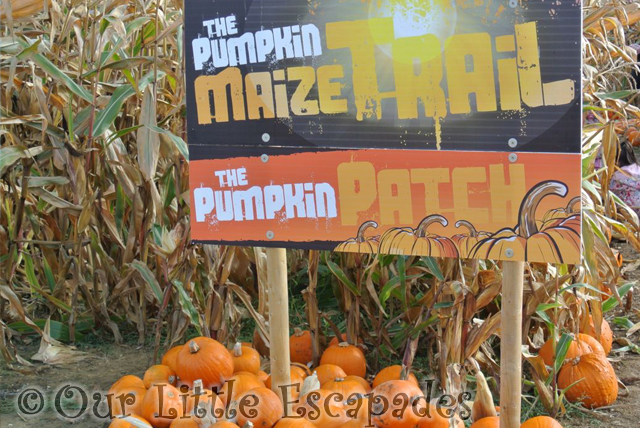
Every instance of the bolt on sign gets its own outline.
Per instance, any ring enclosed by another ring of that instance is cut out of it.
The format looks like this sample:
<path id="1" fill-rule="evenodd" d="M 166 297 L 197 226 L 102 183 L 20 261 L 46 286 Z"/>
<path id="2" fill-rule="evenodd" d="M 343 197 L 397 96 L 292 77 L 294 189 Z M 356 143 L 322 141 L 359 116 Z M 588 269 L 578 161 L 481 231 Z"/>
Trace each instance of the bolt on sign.
<path id="1" fill-rule="evenodd" d="M 581 48 L 581 1 L 546 2 L 539 0 L 186 0 L 185 22 L 192 237 L 200 242 L 431 256 L 578 264 L 580 260 L 581 119 L 580 96 Z"/>

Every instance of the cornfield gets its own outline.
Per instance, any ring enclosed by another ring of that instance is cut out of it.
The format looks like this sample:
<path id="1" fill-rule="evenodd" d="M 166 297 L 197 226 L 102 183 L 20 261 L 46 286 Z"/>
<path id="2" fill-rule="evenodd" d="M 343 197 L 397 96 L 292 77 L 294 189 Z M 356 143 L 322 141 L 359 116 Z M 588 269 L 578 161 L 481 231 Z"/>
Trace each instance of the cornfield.
<path id="1" fill-rule="evenodd" d="M 15 345 L 21 336 L 38 334 L 49 347 L 65 348 L 93 329 L 108 331 L 116 344 L 123 342 L 123 325 L 136 331 L 139 344 L 152 337 L 155 355 L 195 334 L 213 337 L 226 344 L 239 340 L 249 319 L 255 327 L 253 343 L 268 349 L 269 335 L 265 253 L 262 248 L 198 245 L 190 242 L 188 162 L 185 116 L 183 5 L 179 0 L 138 1 L 116 0 L 2 0 L 1 74 L 0 241 L 0 339 L 3 359 L 13 368 L 29 363 Z M 406 365 L 431 375 L 438 390 L 457 396 L 474 380 L 477 369 L 498 384 L 502 266 L 495 262 L 289 250 L 290 286 L 305 304 L 299 319 L 315 335 L 314 356 L 316 364 L 327 333 L 346 333 L 350 342 L 359 337 L 376 351 L 374 365 L 398 358 Z M 562 345 L 568 333 L 582 331 L 592 318 L 597 336 L 605 313 L 630 301 L 634 285 L 625 281 L 610 242 L 612 238 L 626 240 L 640 252 L 640 221 L 635 212 L 609 190 L 620 141 L 628 137 L 628 129 L 640 125 L 638 50 L 630 46 L 640 42 L 640 4 L 634 1 L 583 0 L 583 88 L 585 125 L 583 135 L 583 262 L 582 266 L 530 264 L 525 269 L 524 335 L 530 351 L 525 353 L 526 399 L 541 403 L 552 416 L 567 411 L 556 383 L 544 381 L 551 375 L 536 353 L 548 332 Z M 39 359 L 55 365 L 55 354 L 44 352 Z M 595 168 L 596 153 L 602 152 L 604 167 Z M 338 298 L 336 307 L 328 311 L 326 301 Z M 631 350 L 640 351 L 630 340 L 625 339 Z"/>

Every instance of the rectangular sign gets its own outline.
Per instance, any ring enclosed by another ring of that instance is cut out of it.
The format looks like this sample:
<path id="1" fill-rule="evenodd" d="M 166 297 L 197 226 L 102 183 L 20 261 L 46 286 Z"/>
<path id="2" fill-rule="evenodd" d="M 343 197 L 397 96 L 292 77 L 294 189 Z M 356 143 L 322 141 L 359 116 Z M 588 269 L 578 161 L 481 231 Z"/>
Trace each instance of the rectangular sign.
<path id="1" fill-rule="evenodd" d="M 581 2 L 447 0 L 186 0 L 186 54 L 192 233 L 194 241 L 253 245 L 562 263 L 580 262 L 580 72 Z"/>

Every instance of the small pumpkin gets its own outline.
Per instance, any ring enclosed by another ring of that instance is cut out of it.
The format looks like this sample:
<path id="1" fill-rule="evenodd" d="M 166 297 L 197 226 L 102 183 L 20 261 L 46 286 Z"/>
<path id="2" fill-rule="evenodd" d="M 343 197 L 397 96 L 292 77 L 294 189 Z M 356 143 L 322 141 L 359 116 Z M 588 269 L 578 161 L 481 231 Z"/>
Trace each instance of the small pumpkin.
<path id="1" fill-rule="evenodd" d="M 468 233 L 464 234 L 457 234 L 451 237 L 451 240 L 455 243 L 461 258 L 470 258 L 473 248 L 479 240 L 490 237 L 490 234 L 486 232 L 478 232 L 471 222 L 464 220 L 460 220 L 455 223 L 456 228 L 464 227 L 468 229 Z"/>
<path id="2" fill-rule="evenodd" d="M 256 388 L 265 387 L 265 383 L 260 380 L 256 375 L 248 372 L 240 372 L 235 374 L 226 381 L 220 392 L 221 397 L 228 406 L 233 401 L 237 401 L 240 396 L 246 392 Z"/>
<path id="3" fill-rule="evenodd" d="M 524 422 L 521 426 L 521 428 L 563 428 L 561 424 L 553 418 L 546 416 L 539 416 L 530 419 Z"/>
<path id="4" fill-rule="evenodd" d="M 519 208 L 518 223 L 514 228 L 504 228 L 489 237 L 479 241 L 473 249 L 472 258 L 500 260 L 525 260 L 534 262 L 561 263 L 580 260 L 581 241 L 580 236 L 580 215 L 575 215 L 565 218 L 551 220 L 539 228 L 535 218 L 536 209 L 543 198 L 553 195 L 563 197 L 567 196 L 568 188 L 563 182 L 549 180 L 542 182 L 530 189 L 523 199 Z M 505 252 L 509 249 L 514 253 L 509 256 Z"/>
<path id="5" fill-rule="evenodd" d="M 161 364 L 170 367 L 175 373 L 177 366 L 177 357 L 178 353 L 183 349 L 183 345 L 178 345 L 170 349 L 163 355 L 162 359 Z"/>
<path id="6" fill-rule="evenodd" d="M 114 418 L 111 422 L 108 428 L 137 428 L 137 426 L 132 424 L 130 420 L 134 419 L 139 422 L 146 424 L 150 428 L 152 427 L 147 421 L 140 417 L 135 415 L 130 415 L 125 418 L 121 417 Z"/>
<path id="7" fill-rule="evenodd" d="M 134 376 L 125 376 L 111 386 L 107 394 L 110 406 L 111 415 L 116 416 L 129 414 L 140 415 L 142 411 L 142 403 L 147 392 L 147 390 L 141 380 Z"/>
<path id="8" fill-rule="evenodd" d="M 408 227 L 392 228 L 388 230 L 382 235 L 379 249 L 379 253 L 386 254 L 415 255 L 438 257 L 458 257 L 458 251 L 454 242 L 449 238 L 430 233 L 428 231 L 429 226 L 435 223 L 438 223 L 446 227 L 449 223 L 442 215 L 431 215 L 424 218 L 415 229 Z"/>
<path id="9" fill-rule="evenodd" d="M 257 373 L 258 380 L 259 378 L 262 382 L 266 383 L 267 379 L 271 376 L 262 370 L 259 370 L 258 375 Z"/>
<path id="10" fill-rule="evenodd" d="M 144 385 L 146 389 L 150 388 L 153 384 L 160 383 L 168 383 L 175 386 L 176 382 L 176 377 L 175 373 L 169 366 L 163 365 L 154 365 L 149 368 L 145 373 L 143 379 Z"/>
<path id="11" fill-rule="evenodd" d="M 545 223 L 550 220 L 561 218 L 566 218 L 573 214 L 579 213 L 580 211 L 581 196 L 576 196 L 570 200 L 564 208 L 560 208 L 552 209 L 546 212 L 542 218 L 542 222 Z"/>
<path id="12" fill-rule="evenodd" d="M 192 416 L 183 416 L 183 417 L 176 419 L 170 424 L 170 428 L 201 428 L 201 425 L 199 424 L 197 419 Z"/>
<path id="13" fill-rule="evenodd" d="M 464 423 L 457 414 L 455 414 L 449 418 L 445 416 L 451 410 L 445 409 L 440 410 L 434 405 L 430 403 L 428 412 L 426 415 L 421 417 L 417 425 L 417 428 L 451 428 L 452 426 L 456 428 L 463 428 L 465 427 Z M 453 424 L 451 424 L 451 419 L 453 419 Z"/>
<path id="14" fill-rule="evenodd" d="M 426 413 L 426 399 L 420 389 L 416 385 L 409 381 L 403 380 L 390 380 L 379 385 L 372 390 L 370 406 L 372 410 L 372 421 L 377 428 L 412 428 L 416 426 L 420 419 L 420 415 Z"/>
<path id="15" fill-rule="evenodd" d="M 607 355 L 611 352 L 613 345 L 613 333 L 610 326 L 608 322 L 603 318 L 600 330 L 600 338 L 598 338 L 595 329 L 594 321 L 592 316 L 589 316 L 589 327 L 586 333 L 591 336 L 597 339 L 602 346 L 604 351 Z"/>
<path id="16" fill-rule="evenodd" d="M 558 375 L 558 388 L 565 389 L 574 383 L 565 393 L 566 398 L 572 403 L 581 402 L 587 408 L 592 409 L 611 405 L 617 400 L 618 392 L 618 385 L 616 375 L 612 366 L 604 356 L 594 353 L 590 353 L 578 357 L 566 363 L 561 369 Z"/>
<path id="17" fill-rule="evenodd" d="M 378 372 L 374 379 L 372 383 L 372 387 L 375 388 L 385 382 L 392 380 L 401 380 L 402 369 L 402 365 L 393 365 L 384 368 Z M 409 373 L 406 380 L 410 381 L 412 383 L 416 386 L 420 386 L 416 377 L 413 373 Z"/>
<path id="18" fill-rule="evenodd" d="M 324 389 L 318 389 L 303 396 L 298 404 L 293 407 L 293 411 L 298 415 L 309 420 L 314 426 L 322 428 L 338 428 L 349 420 L 344 406 L 337 393 Z"/>
<path id="19" fill-rule="evenodd" d="M 347 375 L 353 375 L 363 377 L 366 375 L 366 360 L 364 354 L 361 349 L 346 342 L 343 342 L 338 345 L 327 348 L 322 355 L 320 362 L 320 364 L 334 364 L 342 368 Z"/>
<path id="20" fill-rule="evenodd" d="M 367 253 L 374 254 L 378 252 L 379 240 L 379 235 L 366 238 L 364 233 L 370 228 L 376 229 L 379 225 L 374 221 L 369 221 L 363 222 L 358 229 L 356 237 L 347 239 L 347 240 L 339 244 L 335 247 L 334 251 L 339 252 L 344 252 Z"/>
<path id="21" fill-rule="evenodd" d="M 222 420 L 214 423 L 207 428 L 240 428 L 238 425 L 232 422 L 224 420 Z"/>
<path id="22" fill-rule="evenodd" d="M 492 416 L 494 417 L 487 417 L 479 420 L 473 423 L 470 428 L 500 428 L 500 418 L 496 416 Z"/>
<path id="23" fill-rule="evenodd" d="M 342 333 L 339 340 L 339 338 L 335 336 L 333 336 L 328 345 L 328 347 L 335 346 L 333 345 L 338 345 L 343 342 L 348 342 L 346 333 Z M 360 345 L 362 342 L 360 338 L 356 338 L 355 343 L 356 341 L 355 345 Z"/>
<path id="24" fill-rule="evenodd" d="M 606 355 L 603 348 L 598 341 L 588 335 L 580 333 L 576 337 L 570 344 L 565 357 L 565 362 L 585 354 L 596 353 L 604 357 Z M 545 342 L 539 352 L 539 355 L 547 366 L 553 366 L 555 359 L 555 355 L 553 351 L 552 337 Z"/>
<path id="25" fill-rule="evenodd" d="M 234 368 L 234 364 L 232 356 L 224 346 L 214 339 L 203 337 L 199 337 L 189 341 L 178 354 L 177 359 L 178 369 L 177 374 L 182 382 L 192 383 L 196 380 L 201 379 L 206 388 L 220 388 L 224 382 L 233 375 Z"/>
<path id="26" fill-rule="evenodd" d="M 313 360 L 313 340 L 310 331 L 303 331 L 299 328 L 295 328 L 294 333 L 290 338 L 289 345 L 290 343 L 290 358 L 291 362 L 306 364 Z"/>
<path id="27" fill-rule="evenodd" d="M 360 394 L 355 394 L 343 402 L 344 407 L 346 411 L 346 415 L 350 418 L 358 421 L 365 426 L 370 425 L 369 416 L 369 396 Z"/>
<path id="28" fill-rule="evenodd" d="M 349 375 L 344 378 L 346 380 L 355 381 L 359 383 L 364 389 L 366 393 L 368 393 L 372 390 L 371 386 L 367 380 L 362 377 L 353 375 Z"/>
<path id="29" fill-rule="evenodd" d="M 330 381 L 337 378 L 345 378 L 347 375 L 345 371 L 340 367 L 334 364 L 321 364 L 315 369 L 314 373 L 316 374 L 318 381 L 321 385 Z"/>
<path id="30" fill-rule="evenodd" d="M 255 428 L 272 428 L 282 417 L 283 409 L 283 405 L 280 399 L 276 393 L 264 387 L 259 387 L 246 392 L 238 397 L 237 404 L 237 419 L 238 425 L 243 426 L 248 422 L 251 422 Z"/>
<path id="31" fill-rule="evenodd" d="M 193 388 L 188 394 L 186 404 L 186 414 L 194 414 L 198 419 L 210 418 L 217 419 L 223 415 L 225 406 L 220 396 L 212 391 L 204 388 L 201 380 L 195 380 Z"/>
<path id="32" fill-rule="evenodd" d="M 241 372 L 249 372 L 257 375 L 260 370 L 260 354 L 254 348 L 245 346 L 239 342 L 234 345 L 233 351 L 234 373 Z"/>
<path id="33" fill-rule="evenodd" d="M 287 389 L 290 399 L 294 401 L 298 399 L 302 390 L 304 380 L 307 376 L 305 371 L 301 368 L 295 365 L 291 365 L 290 370 L 290 381 L 289 386 Z M 272 389 L 271 381 L 271 377 L 270 375 L 265 383 L 265 387 Z"/>
<path id="34" fill-rule="evenodd" d="M 276 423 L 275 428 L 316 428 L 309 420 L 302 418 L 291 417 L 287 417 L 281 419 Z"/>
<path id="35" fill-rule="evenodd" d="M 346 380 L 346 378 L 337 378 L 332 381 L 326 383 L 321 387 L 324 389 L 339 393 L 343 397 L 341 401 L 347 400 L 352 397 L 361 396 L 365 395 L 366 391 L 362 385 L 358 381 L 354 380 Z"/>
<path id="36" fill-rule="evenodd" d="M 183 416 L 183 401 L 178 390 L 170 384 L 154 384 L 147 392 L 142 403 L 142 417 L 148 421 L 156 428 L 168 428 L 175 419 Z M 159 407 L 162 403 L 162 408 Z"/>

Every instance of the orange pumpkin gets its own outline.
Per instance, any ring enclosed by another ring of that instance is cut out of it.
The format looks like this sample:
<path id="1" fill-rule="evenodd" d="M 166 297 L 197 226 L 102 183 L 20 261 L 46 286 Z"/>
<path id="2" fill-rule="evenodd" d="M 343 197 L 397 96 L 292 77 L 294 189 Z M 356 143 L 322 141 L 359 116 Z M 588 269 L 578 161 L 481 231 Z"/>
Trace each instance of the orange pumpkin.
<path id="1" fill-rule="evenodd" d="M 322 355 L 320 362 L 321 365 L 326 364 L 333 364 L 342 368 L 347 375 L 353 375 L 363 377 L 366 375 L 366 360 L 364 354 L 361 349 L 346 342 L 343 342 L 338 345 L 327 348 Z"/>
<path id="2" fill-rule="evenodd" d="M 592 409 L 611 405 L 617 400 L 618 392 L 618 385 L 616 375 L 613 368 L 609 362 L 604 356 L 594 353 L 590 353 L 578 357 L 566 363 L 561 369 L 558 375 L 558 385 L 560 389 L 565 389 L 572 385 L 565 393 L 566 398 L 572 403 L 581 402 L 586 407 Z"/>
<path id="3" fill-rule="evenodd" d="M 260 354 L 253 348 L 245 346 L 238 342 L 234 345 L 233 351 L 234 373 L 241 372 L 249 372 L 257 375 L 260 370 Z"/>
<path id="4" fill-rule="evenodd" d="M 377 228 L 378 224 L 374 221 L 366 221 L 359 226 L 356 237 L 347 239 L 347 240 L 339 244 L 335 247 L 334 251 L 339 252 L 346 252 L 367 253 L 374 254 L 378 252 L 379 240 L 379 235 L 366 238 L 364 233 L 370 228 Z"/>
<path id="5" fill-rule="evenodd" d="M 426 399 L 423 393 L 416 385 L 409 381 L 403 380 L 392 380 L 383 383 L 374 388 L 371 393 L 371 397 L 372 421 L 377 428 L 412 428 L 416 426 L 420 419 L 420 415 L 426 413 Z"/>
<path id="6" fill-rule="evenodd" d="M 147 390 L 141 380 L 134 376 L 125 376 L 111 386 L 107 394 L 110 406 L 110 411 L 112 416 L 117 416 L 131 414 L 136 415 L 140 415 L 142 410 L 142 403 L 146 394 Z"/>
<path id="7" fill-rule="evenodd" d="M 300 399 L 300 403 L 296 404 L 293 409 L 296 414 L 309 420 L 315 427 L 328 428 L 337 428 L 348 421 L 344 406 L 337 393 L 324 389 L 320 389 L 308 393 Z"/>
<path id="8" fill-rule="evenodd" d="M 608 322 L 603 318 L 600 330 L 600 337 L 598 341 L 602 346 L 604 350 L 607 355 L 611 352 L 613 345 L 613 333 Z M 593 318 L 591 315 L 589 318 L 589 329 L 585 332 L 589 335 L 597 339 Z"/>
<path id="9" fill-rule="evenodd" d="M 458 257 L 458 251 L 454 242 L 449 238 L 430 233 L 427 230 L 430 225 L 434 223 L 439 223 L 443 226 L 448 226 L 448 221 L 442 215 L 430 215 L 422 220 L 415 229 L 410 227 L 392 228 L 388 230 L 382 235 L 379 250 L 380 253 L 385 254 L 418 255 L 436 257 Z"/>
<path id="10" fill-rule="evenodd" d="M 564 208 L 560 208 L 552 209 L 546 212 L 543 217 L 542 222 L 545 223 L 550 220 L 561 218 L 566 218 L 573 214 L 581 212 L 580 211 L 581 196 L 576 196 L 570 200 Z"/>
<path id="11" fill-rule="evenodd" d="M 238 425 L 243 426 L 248 422 L 251 422 L 255 428 L 271 428 L 281 419 L 283 411 L 283 405 L 280 399 L 276 393 L 264 387 L 259 387 L 246 392 L 238 397 L 237 404 L 237 419 Z"/>
<path id="12" fill-rule="evenodd" d="M 563 428 L 561 424 L 553 418 L 546 416 L 540 416 L 529 419 L 521 425 L 521 428 Z"/>
<path id="13" fill-rule="evenodd" d="M 290 400 L 294 401 L 298 399 L 303 386 L 304 380 L 307 376 L 305 371 L 301 368 L 297 366 L 292 365 L 290 368 L 290 379 L 289 388 L 287 388 L 288 393 L 290 396 Z M 265 383 L 265 387 L 272 389 L 271 381 L 271 377 L 270 375 Z"/>
<path id="14" fill-rule="evenodd" d="M 204 388 L 201 380 L 196 380 L 194 383 L 193 389 L 188 393 L 186 405 L 186 414 L 193 414 L 199 418 L 204 418 L 209 415 L 213 416 L 215 418 L 220 418 L 224 413 L 225 405 L 219 395 L 210 390 Z"/>
<path id="15" fill-rule="evenodd" d="M 369 418 L 369 398 L 365 395 L 357 394 L 354 396 L 352 396 L 343 402 L 344 407 L 346 411 L 346 415 L 350 418 L 358 421 L 364 425 L 368 425 L 371 426 Z"/>
<path id="16" fill-rule="evenodd" d="M 170 384 L 155 384 L 146 392 L 142 405 L 142 417 L 148 421 L 156 428 L 168 428 L 175 419 L 183 416 L 183 401 L 178 390 Z"/>
<path id="17" fill-rule="evenodd" d="M 290 339 L 290 360 L 297 363 L 306 364 L 313 360 L 312 342 L 313 340 L 310 331 L 303 331 L 297 327 Z"/>
<path id="18" fill-rule="evenodd" d="M 265 384 L 253 374 L 248 372 L 240 372 L 235 374 L 226 381 L 223 387 L 220 391 L 220 394 L 225 403 L 228 405 L 233 401 L 237 401 L 240 396 L 246 392 L 256 388 L 265 387 Z"/>
<path id="19" fill-rule="evenodd" d="M 542 199 L 551 195 L 563 197 L 567 195 L 568 189 L 565 184 L 557 181 L 545 181 L 536 185 L 526 194 L 521 203 L 518 216 L 518 224 L 513 228 L 504 228 L 489 237 L 478 242 L 473 251 L 472 258 L 500 260 L 524 260 L 536 262 L 563 263 L 567 260 L 579 260 L 581 247 L 580 232 L 580 215 L 573 215 L 567 218 L 552 220 L 546 223 L 539 229 L 535 217 L 536 210 Z M 507 250 L 511 250 L 513 254 L 507 256 Z"/>
<path id="20" fill-rule="evenodd" d="M 275 428 L 316 428 L 309 420 L 302 418 L 291 417 L 287 417 L 281 419 L 276 423 Z"/>
<path id="21" fill-rule="evenodd" d="M 401 373 L 402 369 L 401 365 L 393 365 L 384 368 L 376 375 L 372 383 L 372 387 L 375 388 L 381 384 L 388 381 L 393 380 L 401 380 Z M 409 373 L 406 380 L 410 381 L 412 383 L 416 386 L 419 386 L 418 380 L 413 373 Z"/>
<path id="22" fill-rule="evenodd" d="M 180 352 L 184 345 L 179 345 L 174 347 L 173 347 L 166 352 L 162 358 L 161 364 L 170 367 L 175 373 L 177 366 L 177 361 L 176 361 L 178 353 Z"/>
<path id="23" fill-rule="evenodd" d="M 129 415 L 126 419 L 119 417 L 112 420 L 108 428 L 138 428 L 130 422 L 129 423 L 129 419 L 134 419 L 140 422 L 147 424 L 151 428 L 151 425 L 147 421 L 140 417 L 133 415 Z"/>
<path id="24" fill-rule="evenodd" d="M 488 417 L 480 419 L 480 420 L 473 423 L 470 428 L 500 428 L 500 418 L 496 416 L 492 416 L 494 417 Z"/>
<path id="25" fill-rule="evenodd" d="M 457 234 L 451 237 L 451 239 L 455 244 L 461 258 L 470 258 L 473 248 L 479 240 L 487 238 L 491 235 L 486 232 L 478 232 L 473 225 L 473 224 L 465 220 L 460 220 L 455 223 L 455 227 L 459 228 L 462 226 L 467 228 L 469 232 L 466 234 Z"/>
<path id="26" fill-rule="evenodd" d="M 450 410 L 444 409 L 439 410 L 434 404 L 430 404 L 428 414 L 420 418 L 416 428 L 451 428 L 451 419 L 454 419 L 454 428 L 464 428 L 465 426 L 463 421 L 456 415 L 449 417 L 445 417 Z"/>
<path id="27" fill-rule="evenodd" d="M 369 393 L 372 389 L 370 384 L 363 377 L 351 375 L 349 375 L 344 378 L 346 380 L 355 381 L 359 383 L 364 389 L 366 393 Z"/>
<path id="28" fill-rule="evenodd" d="M 183 417 L 176 419 L 170 424 L 170 428 L 201 428 L 200 424 L 199 424 L 195 418 L 191 416 L 185 417 L 183 415 Z"/>
<path id="29" fill-rule="evenodd" d="M 334 364 L 320 364 L 315 370 L 316 375 L 321 386 L 325 383 L 337 378 L 345 378 L 347 375 L 344 370 L 340 367 Z"/>
<path id="30" fill-rule="evenodd" d="M 150 388 L 153 384 L 160 383 L 168 383 L 175 386 L 176 382 L 176 378 L 175 373 L 169 366 L 163 365 L 154 365 L 149 368 L 145 373 L 143 379 L 144 385 L 146 389 Z"/>
<path id="31" fill-rule="evenodd" d="M 234 367 L 233 358 L 227 349 L 221 344 L 214 339 L 203 337 L 199 337 L 189 341 L 178 354 L 177 359 L 178 369 L 177 374 L 182 382 L 192 383 L 196 380 L 201 379 L 207 388 L 220 388 L 224 382 L 233 375 Z"/>
<path id="32" fill-rule="evenodd" d="M 258 379 L 260 379 L 262 382 L 266 383 L 267 379 L 271 376 L 265 372 L 261 370 L 260 370 L 257 375 Z"/>
<path id="33" fill-rule="evenodd" d="M 604 350 L 597 340 L 588 335 L 580 333 L 576 337 L 570 344 L 565 357 L 565 361 L 578 357 L 585 354 L 594 353 L 605 356 Z M 545 342 L 545 343 L 539 352 L 539 355 L 547 366 L 553 366 L 555 359 L 555 355 L 553 351 L 552 337 Z"/>
<path id="34" fill-rule="evenodd" d="M 330 381 L 322 385 L 322 389 L 326 389 L 335 392 L 339 393 L 343 398 L 342 399 L 343 401 L 355 396 L 358 395 L 362 396 L 366 394 L 366 391 L 362 385 L 358 381 L 354 380 L 347 380 L 344 378 L 337 378 L 332 381 Z"/>
<path id="35" fill-rule="evenodd" d="M 222 421 L 218 421 L 208 427 L 209 428 L 240 428 L 238 425 L 232 422 L 223 420 Z"/>
<path id="36" fill-rule="evenodd" d="M 339 341 L 339 338 L 335 336 L 331 339 L 328 345 L 328 347 L 335 346 L 333 345 L 338 345 L 343 342 L 351 343 L 347 340 L 347 335 L 346 333 L 342 333 Z M 358 345 L 362 343 L 362 341 L 360 338 L 356 338 L 355 343 L 356 341 L 355 345 Z"/>

